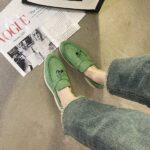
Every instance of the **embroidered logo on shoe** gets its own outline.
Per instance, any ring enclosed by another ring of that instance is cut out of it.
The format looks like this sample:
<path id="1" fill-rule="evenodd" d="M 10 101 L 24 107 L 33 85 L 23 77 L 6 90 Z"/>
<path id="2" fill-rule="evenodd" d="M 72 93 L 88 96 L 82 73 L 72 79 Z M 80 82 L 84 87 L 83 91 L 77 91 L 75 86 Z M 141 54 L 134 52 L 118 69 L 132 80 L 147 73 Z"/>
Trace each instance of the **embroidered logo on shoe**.
<path id="1" fill-rule="evenodd" d="M 77 56 L 80 57 L 82 52 L 81 50 L 78 50 L 76 53 Z"/>
<path id="2" fill-rule="evenodd" d="M 58 78 L 62 78 L 62 74 L 64 73 L 64 70 L 60 69 L 62 70 L 58 70 L 57 69 L 56 74 Z"/>

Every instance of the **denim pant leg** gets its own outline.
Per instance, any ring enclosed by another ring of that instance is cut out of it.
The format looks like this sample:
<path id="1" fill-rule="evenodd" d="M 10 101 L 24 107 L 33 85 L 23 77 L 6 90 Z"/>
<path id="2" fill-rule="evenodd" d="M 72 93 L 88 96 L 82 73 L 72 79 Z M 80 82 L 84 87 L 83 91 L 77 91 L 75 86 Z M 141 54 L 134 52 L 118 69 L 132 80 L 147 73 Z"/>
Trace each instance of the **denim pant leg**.
<path id="1" fill-rule="evenodd" d="M 123 59 L 118 59 L 113 61 L 109 68 L 107 79 L 107 85 L 108 91 L 112 94 L 128 99 L 147 105 L 149 108 L 150 106 L 150 55 L 146 56 L 138 57 Z"/>
<path id="2" fill-rule="evenodd" d="M 64 130 L 65 134 L 71 136 L 78 141 L 93 150 L 150 150 L 150 116 L 148 115 L 134 110 L 118 108 L 111 106 L 102 104 L 92 101 L 88 100 L 85 98 L 79 98 L 68 105 L 65 109 L 63 115 L 63 122 Z"/>

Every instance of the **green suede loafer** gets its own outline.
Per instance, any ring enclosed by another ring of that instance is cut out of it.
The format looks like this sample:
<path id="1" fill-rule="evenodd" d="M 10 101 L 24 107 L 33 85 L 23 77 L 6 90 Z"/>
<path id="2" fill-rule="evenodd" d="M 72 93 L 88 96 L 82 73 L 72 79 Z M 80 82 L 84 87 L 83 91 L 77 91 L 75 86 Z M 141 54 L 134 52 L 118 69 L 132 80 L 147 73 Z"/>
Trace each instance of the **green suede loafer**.
<path id="1" fill-rule="evenodd" d="M 59 110 L 63 110 L 63 108 L 60 100 L 58 96 L 57 92 L 65 88 L 66 87 L 70 87 L 70 81 L 68 76 L 66 72 L 66 70 L 63 64 L 59 58 L 53 54 L 49 54 L 44 63 L 44 79 L 47 86 L 52 93 L 54 97 L 56 103 L 59 109 Z"/>
<path id="2" fill-rule="evenodd" d="M 67 63 L 80 72 L 83 73 L 90 67 L 94 65 L 95 65 L 91 59 L 85 51 L 79 46 L 69 41 L 66 41 L 62 42 L 59 49 L 61 54 Z M 103 89 L 103 85 L 95 82 L 95 81 L 92 80 L 87 77 L 85 77 L 85 79 L 92 87 L 101 89 L 102 87 Z"/>

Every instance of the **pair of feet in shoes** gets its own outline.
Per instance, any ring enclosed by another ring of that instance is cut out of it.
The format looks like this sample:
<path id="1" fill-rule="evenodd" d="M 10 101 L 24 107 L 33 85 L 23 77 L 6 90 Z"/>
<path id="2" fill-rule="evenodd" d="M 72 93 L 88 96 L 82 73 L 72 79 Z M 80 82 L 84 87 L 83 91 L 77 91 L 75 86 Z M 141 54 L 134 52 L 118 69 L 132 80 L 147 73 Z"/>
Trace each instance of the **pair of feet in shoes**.
<path id="1" fill-rule="evenodd" d="M 66 88 L 67 87 L 71 87 L 70 81 L 65 68 L 59 57 L 53 54 L 49 54 L 44 64 L 44 78 L 47 86 L 51 92 L 52 92 L 55 99 L 55 101 L 60 111 L 61 110 L 64 109 L 63 108 L 58 92 Z M 84 74 L 85 76 L 84 77 L 87 82 L 93 87 L 98 88 L 103 88 L 103 85 L 97 82 L 96 82 L 89 77 L 85 75 L 85 74 L 86 70 L 92 66 L 95 66 L 93 62 L 86 52 L 81 48 L 77 45 L 73 43 L 68 41 L 63 41 L 65 42 L 62 42 L 59 49 L 61 54 L 67 63 L 75 69 Z"/>

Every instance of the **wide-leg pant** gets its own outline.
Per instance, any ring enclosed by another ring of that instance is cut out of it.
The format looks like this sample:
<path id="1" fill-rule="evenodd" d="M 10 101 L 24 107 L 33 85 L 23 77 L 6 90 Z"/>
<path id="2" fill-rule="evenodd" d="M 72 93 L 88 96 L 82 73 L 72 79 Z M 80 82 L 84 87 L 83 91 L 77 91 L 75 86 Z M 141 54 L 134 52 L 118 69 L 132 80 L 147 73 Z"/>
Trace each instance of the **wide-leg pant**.
<path id="1" fill-rule="evenodd" d="M 64 110 L 62 118 L 63 125 L 65 134 L 70 135 L 81 143 L 87 146 L 93 150 L 150 150 L 150 115 L 137 111 L 129 109 L 125 109 L 107 105 L 92 101 L 85 97 L 81 97 L 74 101 L 69 104 Z M 135 101 L 146 105 L 150 108 L 150 56 L 143 56 L 141 57 L 137 57 L 125 59 L 120 59 L 114 60 L 110 66 L 108 71 L 107 82 L 107 88 L 110 93 L 115 95 Z"/>

